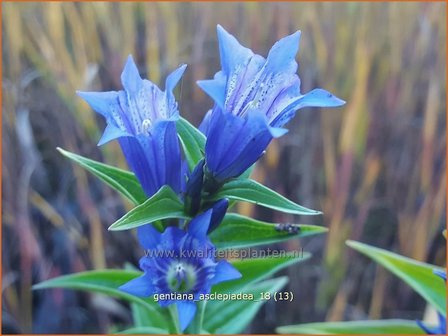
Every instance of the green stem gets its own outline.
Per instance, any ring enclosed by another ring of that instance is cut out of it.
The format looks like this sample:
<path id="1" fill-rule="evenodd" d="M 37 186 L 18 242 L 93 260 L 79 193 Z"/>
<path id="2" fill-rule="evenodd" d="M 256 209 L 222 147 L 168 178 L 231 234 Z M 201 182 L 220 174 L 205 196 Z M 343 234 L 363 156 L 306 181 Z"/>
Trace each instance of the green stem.
<path id="1" fill-rule="evenodd" d="M 192 324 L 191 331 L 192 329 L 192 334 L 202 334 L 203 332 L 203 326 L 204 316 L 205 312 L 206 300 L 202 300 L 197 303 L 197 310 L 196 315 Z"/>
<path id="2" fill-rule="evenodd" d="M 168 308 L 169 312 L 173 321 L 174 330 L 174 334 L 182 334 L 179 323 L 177 307 L 176 304 L 172 304 L 168 306 Z"/>

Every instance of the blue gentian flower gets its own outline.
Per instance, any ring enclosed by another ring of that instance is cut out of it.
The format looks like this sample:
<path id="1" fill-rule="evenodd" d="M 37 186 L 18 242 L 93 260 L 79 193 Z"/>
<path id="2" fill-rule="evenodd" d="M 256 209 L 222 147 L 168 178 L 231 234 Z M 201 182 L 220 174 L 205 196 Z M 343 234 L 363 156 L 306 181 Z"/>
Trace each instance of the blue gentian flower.
<path id="1" fill-rule="evenodd" d="M 433 327 L 429 327 L 425 325 L 422 321 L 417 320 L 416 322 L 418 326 L 428 334 L 431 335 L 436 335 L 440 334 L 442 335 L 446 335 L 446 316 L 438 312 L 438 318 L 439 322 L 438 326 Z M 446 271 L 442 271 L 434 268 L 433 273 L 436 275 L 440 277 L 446 282 L 447 278 Z"/>
<path id="2" fill-rule="evenodd" d="M 129 166 L 136 175 L 148 198 L 158 191 L 163 185 L 168 185 L 179 194 L 181 186 L 181 157 L 175 123 L 179 116 L 177 105 L 172 91 L 185 71 L 186 65 L 181 66 L 167 77 L 164 92 L 159 89 L 154 83 L 141 78 L 132 56 L 129 56 L 121 77 L 124 90 L 105 92 L 78 92 L 79 96 L 83 98 L 95 111 L 105 117 L 107 125 L 98 145 L 102 145 L 114 139 L 118 139 Z"/>
<path id="3" fill-rule="evenodd" d="M 155 294 L 166 294 L 169 299 L 160 299 L 159 304 L 163 307 L 172 304 L 176 304 L 179 315 L 180 326 L 183 331 L 191 322 L 196 311 L 195 301 L 199 299 L 200 295 L 209 293 L 213 285 L 225 281 L 241 277 L 241 275 L 231 264 L 224 260 L 216 261 L 214 257 L 215 249 L 206 234 L 213 216 L 213 210 L 211 209 L 196 217 L 190 222 L 186 231 L 179 228 L 170 226 L 161 234 L 149 224 L 138 228 L 138 235 L 140 243 L 147 253 L 140 261 L 140 268 L 144 271 L 143 275 L 132 280 L 119 288 L 125 292 L 142 297 L 148 297 Z M 180 300 L 170 298 L 170 294 L 183 296 Z"/>
<path id="4" fill-rule="evenodd" d="M 298 66 L 295 60 L 299 45 L 300 31 L 279 40 L 271 49 L 266 59 L 239 44 L 235 38 L 218 25 L 217 29 L 222 70 L 215 74 L 214 79 L 199 81 L 198 85 L 214 100 L 215 106 L 206 116 L 200 128 L 207 135 L 206 150 L 206 165 L 212 176 L 219 183 L 241 174 L 259 159 L 272 139 L 282 136 L 287 130 L 280 128 L 293 117 L 298 109 L 305 107 L 336 107 L 346 103 L 325 90 L 315 89 L 305 94 L 300 94 L 300 80 L 296 73 Z"/>

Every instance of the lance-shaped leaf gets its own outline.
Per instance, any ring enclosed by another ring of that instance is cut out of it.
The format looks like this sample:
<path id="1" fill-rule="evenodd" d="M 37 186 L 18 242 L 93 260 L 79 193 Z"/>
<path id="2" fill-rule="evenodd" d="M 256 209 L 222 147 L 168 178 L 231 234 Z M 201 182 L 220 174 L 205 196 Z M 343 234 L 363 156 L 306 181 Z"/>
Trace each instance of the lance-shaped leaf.
<path id="1" fill-rule="evenodd" d="M 254 258 L 250 258 L 230 260 L 230 263 L 241 273 L 242 277 L 238 279 L 221 283 L 212 287 L 212 292 L 223 293 L 233 293 L 238 292 L 242 289 L 250 286 L 256 282 L 266 279 L 279 271 L 294 264 L 304 261 L 310 258 L 311 254 L 301 251 L 290 251 L 293 252 L 291 256 L 272 256 Z M 264 252 L 257 251 L 258 255 Z M 242 257 L 243 256 L 240 252 L 238 256 Z"/>
<path id="2" fill-rule="evenodd" d="M 143 203 L 147 198 L 137 179 L 133 173 L 116 168 L 84 157 L 70 152 L 60 148 L 57 148 L 60 153 L 73 161 L 100 179 L 127 198 L 136 205 Z"/>
<path id="3" fill-rule="evenodd" d="M 176 123 L 176 127 L 184 152 L 190 170 L 193 170 L 199 161 L 204 157 L 205 147 L 205 143 L 206 139 L 204 135 L 195 127 L 185 119 L 181 117 Z"/>
<path id="4" fill-rule="evenodd" d="M 73 274 L 50 279 L 33 286 L 33 289 L 38 289 L 61 288 L 86 291 L 103 294 L 125 300 L 140 306 L 144 310 L 148 312 L 146 315 L 148 319 L 148 323 L 155 327 L 166 329 L 169 324 L 169 320 L 164 312 L 153 299 L 145 299 L 120 291 L 118 287 L 136 277 L 140 276 L 142 272 L 126 270 L 101 270 L 99 271 L 90 271 Z"/>
<path id="5" fill-rule="evenodd" d="M 281 195 L 269 188 L 251 179 L 234 179 L 223 185 L 223 187 L 216 193 L 211 196 L 211 200 L 216 200 L 226 198 L 233 200 L 245 201 L 283 212 L 299 215 L 318 215 L 322 212 L 309 209 L 297 204 Z"/>
<path id="6" fill-rule="evenodd" d="M 247 247 L 273 243 L 284 241 L 291 239 L 304 237 L 327 232 L 326 228 L 318 226 L 302 224 L 277 224 L 260 221 L 252 218 L 243 216 L 233 213 L 228 213 L 224 218 L 220 225 L 210 234 L 210 238 L 217 248 L 225 249 L 228 248 Z"/>
<path id="7" fill-rule="evenodd" d="M 254 301 L 246 300 L 239 301 L 235 300 L 224 302 L 210 301 L 205 312 L 204 322 L 204 328 L 214 334 L 234 334 L 243 332 L 245 328 L 249 325 L 252 320 L 261 307 L 266 301 L 260 299 L 260 293 L 270 293 L 271 295 L 280 290 L 288 283 L 288 277 L 281 277 L 264 281 L 242 290 L 242 293 L 253 295 Z"/>
<path id="8" fill-rule="evenodd" d="M 346 241 L 347 245 L 375 261 L 393 273 L 405 282 L 423 297 L 427 302 L 431 304 L 441 313 L 446 316 L 446 283 L 440 278 L 433 273 L 433 269 L 443 270 L 435 265 L 428 264 L 411 259 L 386 250 L 374 247 L 355 241 Z"/>
<path id="9" fill-rule="evenodd" d="M 125 230 L 133 228 L 160 220 L 170 218 L 189 218 L 184 212 L 184 206 L 172 189 L 168 186 L 163 186 L 158 192 L 148 199 L 142 204 L 134 208 L 109 227 L 109 230 Z"/>
<path id="10" fill-rule="evenodd" d="M 392 319 L 388 320 L 355 321 L 343 322 L 333 322 L 311 323 L 278 327 L 275 331 L 280 334 L 358 334 L 356 335 L 365 334 L 424 334 L 423 330 L 417 325 L 415 321 L 396 319 Z"/>
<path id="11" fill-rule="evenodd" d="M 292 265 L 308 259 L 311 255 L 300 251 L 294 251 L 299 253 L 295 256 L 287 256 L 250 258 L 238 260 L 230 260 L 231 264 L 241 273 L 242 277 L 238 279 L 222 283 L 212 287 L 211 293 L 220 293 L 224 294 L 235 293 L 250 293 L 254 295 L 254 299 L 259 297 L 261 292 L 274 292 L 279 290 L 287 283 L 287 277 L 264 281 L 269 277 L 281 270 Z M 259 309 L 265 301 L 212 301 L 208 302 L 204 320 L 205 322 L 204 328 L 213 333 L 225 334 L 242 332 L 244 328 L 248 325 Z M 238 256 L 242 257 L 242 253 Z"/>
<path id="12" fill-rule="evenodd" d="M 150 327 L 146 326 L 148 327 L 136 327 L 128 329 L 125 330 L 118 333 L 119 334 L 128 334 L 132 335 L 139 334 L 146 334 L 144 335 L 155 334 L 157 335 L 162 334 L 168 334 L 168 332 L 166 330 L 154 327 Z"/>

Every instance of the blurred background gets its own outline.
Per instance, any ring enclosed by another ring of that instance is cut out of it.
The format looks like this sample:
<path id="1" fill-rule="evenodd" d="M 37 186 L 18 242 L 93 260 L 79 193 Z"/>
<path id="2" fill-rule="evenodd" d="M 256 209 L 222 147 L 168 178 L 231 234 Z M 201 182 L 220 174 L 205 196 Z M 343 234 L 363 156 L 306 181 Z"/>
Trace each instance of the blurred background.
<path id="1" fill-rule="evenodd" d="M 292 249 L 301 248 L 314 254 L 312 259 L 289 268 L 285 273 L 291 278 L 288 290 L 295 292 L 295 301 L 288 303 L 267 302 L 247 332 L 272 333 L 275 326 L 308 322 L 387 318 L 421 319 L 426 308 L 423 300 L 401 281 L 345 246 L 345 239 L 353 239 L 391 250 L 415 259 L 444 266 L 446 243 L 441 233 L 445 226 L 446 186 L 446 15 L 445 3 L 102 3 L 2 3 L 2 8 L 3 47 L 2 62 L 2 323 L 3 333 L 104 333 L 131 324 L 130 312 L 124 302 L 97 295 L 64 290 L 30 291 L 33 284 L 58 275 L 100 268 L 121 268 L 126 261 L 136 264 L 142 253 L 132 232 L 108 232 L 106 228 L 132 206 L 119 195 L 56 152 L 57 146 L 91 158 L 124 168 L 126 164 L 117 144 L 112 143 L 100 148 L 96 145 L 106 123 L 75 95 L 76 89 L 101 91 L 121 89 L 120 76 L 127 54 L 133 54 L 142 75 L 163 86 L 165 76 L 182 62 L 190 64 L 177 94 L 182 115 L 197 126 L 213 102 L 194 84 L 197 80 L 211 77 L 220 68 L 215 25 L 219 23 L 257 53 L 265 55 L 276 40 L 298 29 L 303 30 L 298 60 L 303 93 L 320 86 L 348 101 L 344 108 L 323 110 L 302 109 L 288 126 L 290 133 L 271 145 L 255 171 L 253 177 L 301 204 L 325 212 L 321 218 L 299 218 L 244 204 L 238 207 L 239 212 L 264 220 L 316 224 L 329 227 L 329 234 L 289 242 L 277 247 Z"/>

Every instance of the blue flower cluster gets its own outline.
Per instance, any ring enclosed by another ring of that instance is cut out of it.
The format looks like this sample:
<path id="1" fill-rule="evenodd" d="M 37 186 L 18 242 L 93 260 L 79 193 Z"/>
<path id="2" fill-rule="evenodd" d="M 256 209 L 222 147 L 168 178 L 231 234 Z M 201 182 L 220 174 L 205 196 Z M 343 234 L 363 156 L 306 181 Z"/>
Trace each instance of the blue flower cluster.
<path id="1" fill-rule="evenodd" d="M 181 293 L 190 295 L 188 299 L 159 301 L 161 306 L 176 304 L 182 331 L 191 323 L 196 310 L 195 300 L 202 294 L 209 293 L 213 284 L 238 278 L 242 275 L 228 262 L 214 260 L 214 247 L 206 235 L 218 226 L 227 211 L 228 201 L 224 199 L 212 204 L 201 202 L 201 195 L 215 192 L 228 180 L 240 176 L 262 156 L 272 139 L 284 135 L 287 131 L 283 126 L 294 117 L 296 111 L 304 107 L 333 107 L 343 105 L 344 101 L 321 89 L 315 89 L 303 95 L 300 91 L 300 79 L 296 73 L 298 66 L 295 60 L 299 45 L 300 31 L 288 36 L 275 43 L 266 59 L 244 47 L 231 35 L 218 25 L 219 48 L 222 68 L 211 80 L 198 81 L 198 85 L 214 100 L 214 107 L 206 115 L 200 127 L 206 137 L 205 156 L 192 171 L 187 171 L 183 162 L 176 128 L 179 112 L 173 93 L 186 68 L 184 64 L 167 77 L 164 92 L 148 80 L 142 79 L 132 57 L 129 56 L 121 77 L 124 90 L 107 92 L 77 92 L 89 105 L 106 119 L 107 125 L 99 146 L 117 138 L 130 168 L 134 172 L 147 196 L 151 197 L 162 187 L 168 185 L 186 203 L 186 211 L 193 219 L 187 223 L 179 222 L 178 226 L 168 226 L 161 233 L 149 223 L 138 228 L 139 241 L 143 248 L 150 252 L 139 261 L 143 275 L 123 285 L 120 290 L 139 296 L 146 297 L 156 294 Z"/>

